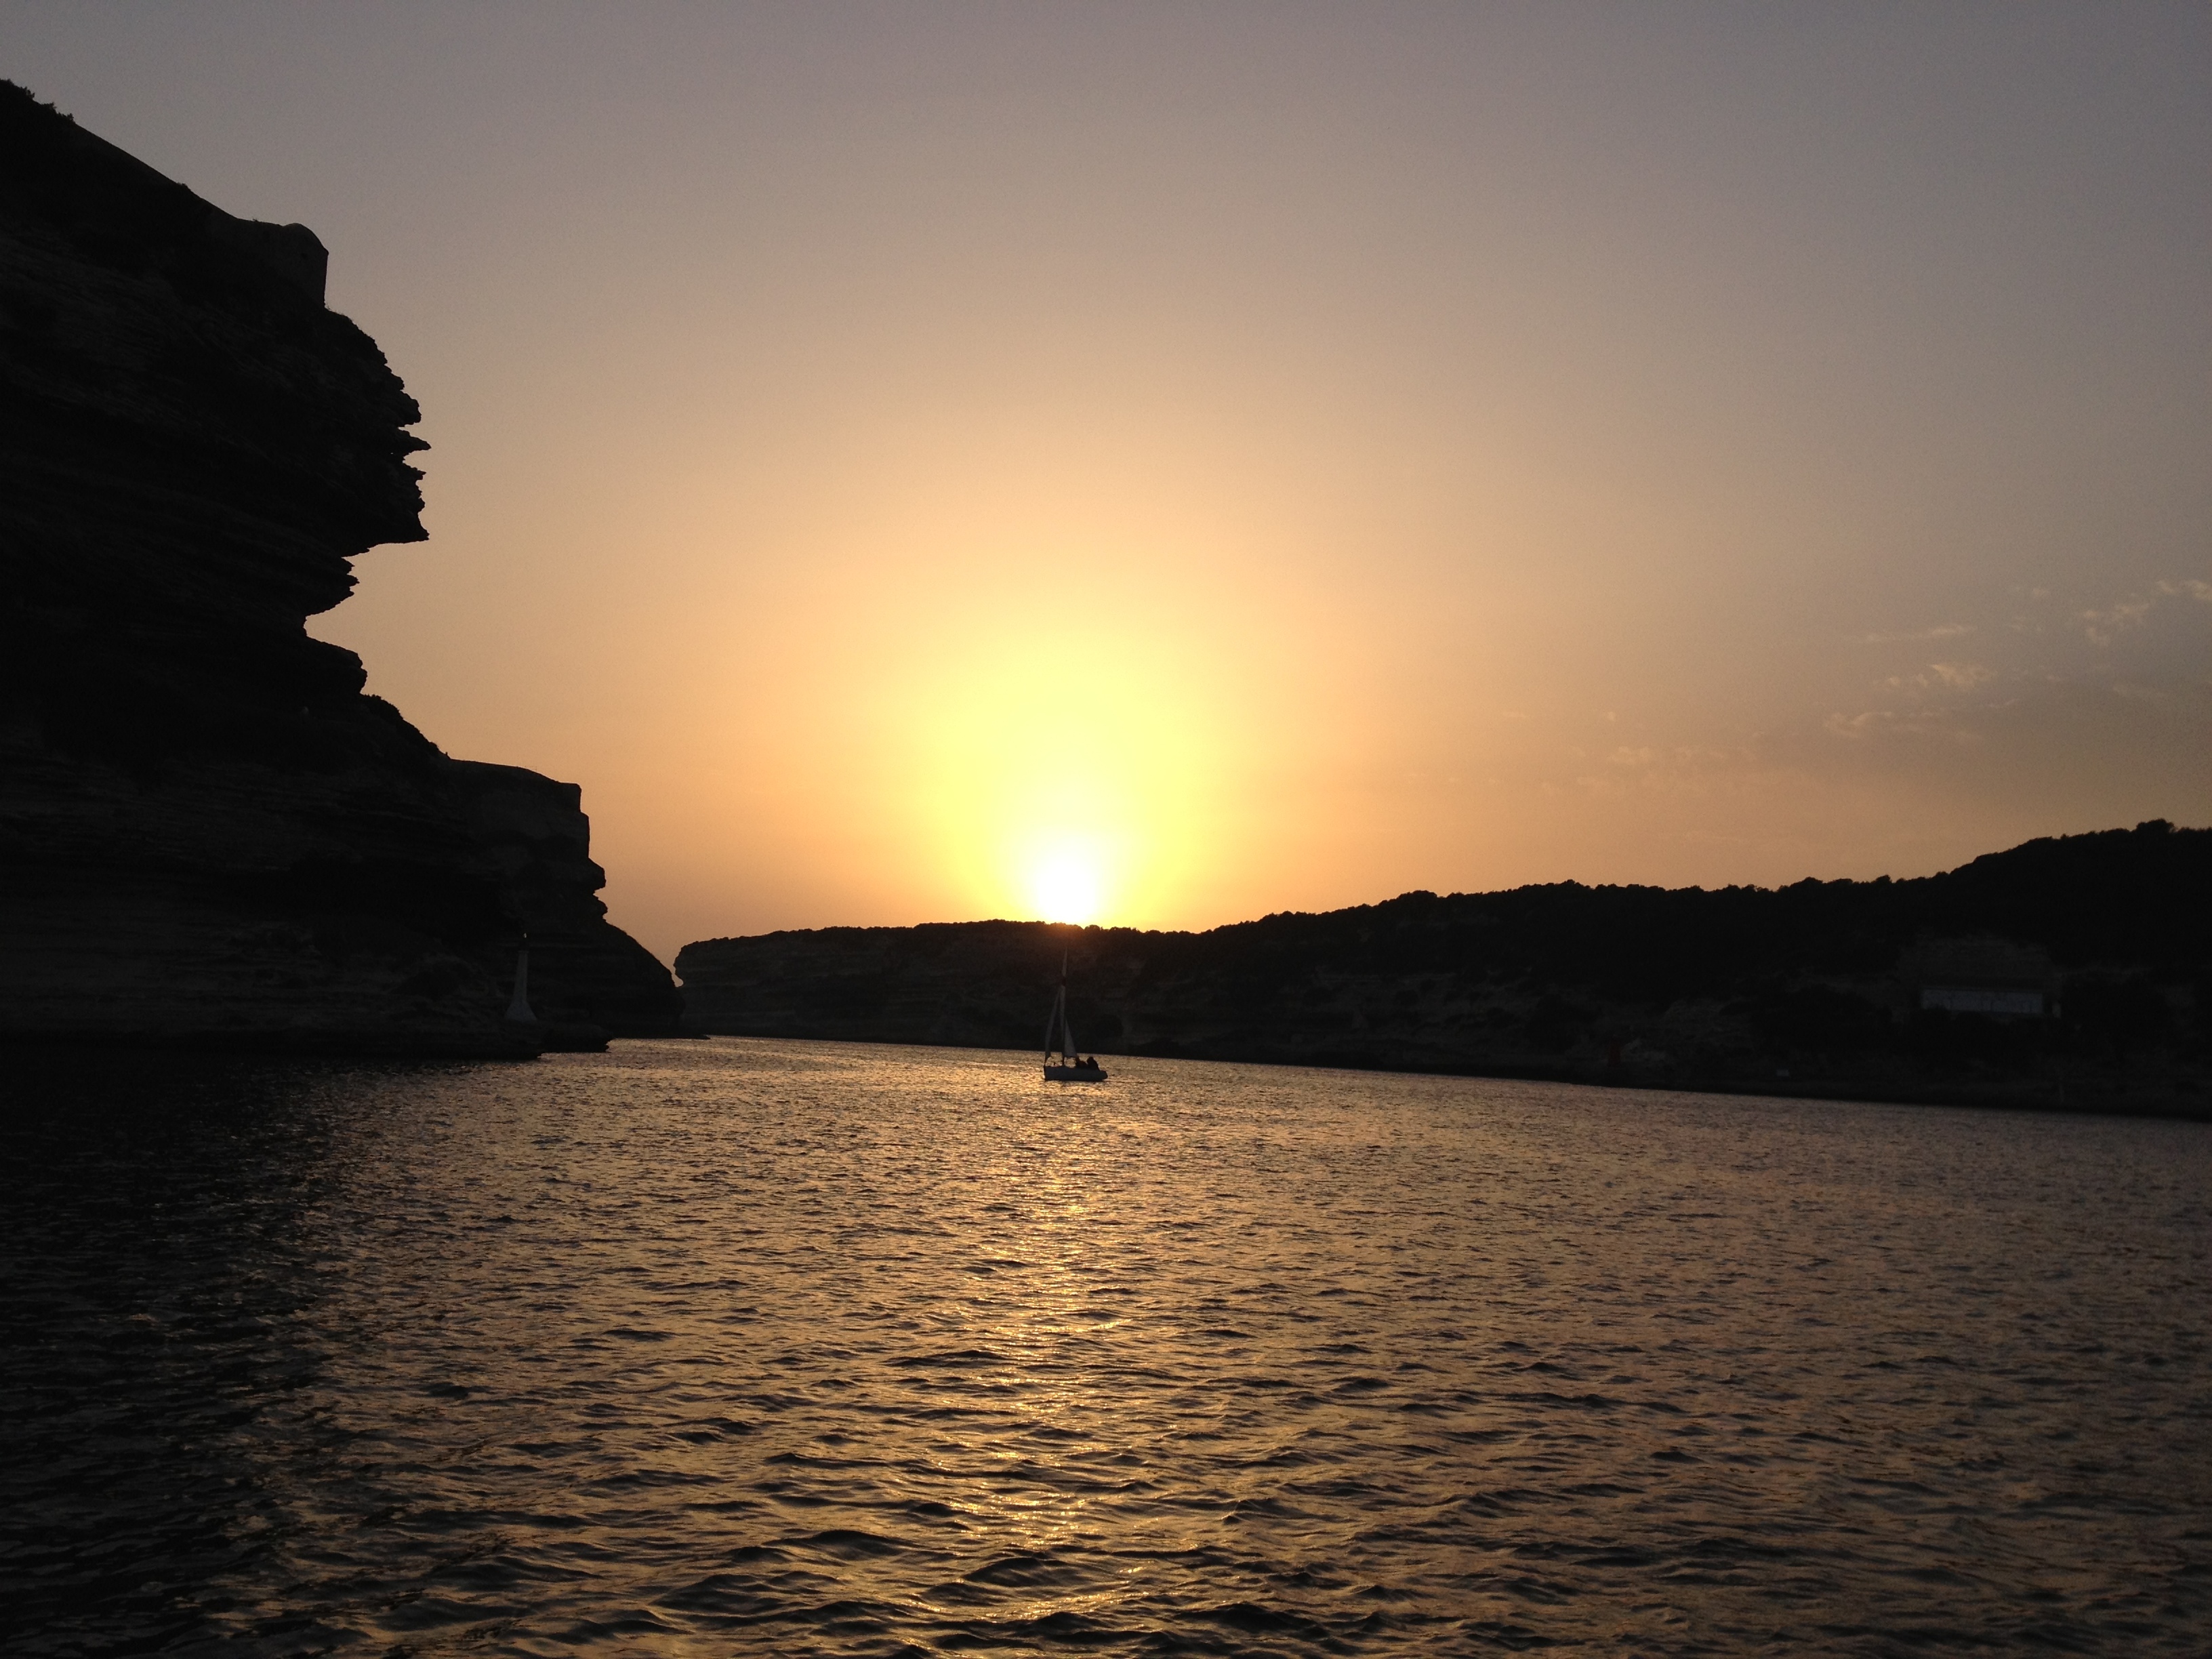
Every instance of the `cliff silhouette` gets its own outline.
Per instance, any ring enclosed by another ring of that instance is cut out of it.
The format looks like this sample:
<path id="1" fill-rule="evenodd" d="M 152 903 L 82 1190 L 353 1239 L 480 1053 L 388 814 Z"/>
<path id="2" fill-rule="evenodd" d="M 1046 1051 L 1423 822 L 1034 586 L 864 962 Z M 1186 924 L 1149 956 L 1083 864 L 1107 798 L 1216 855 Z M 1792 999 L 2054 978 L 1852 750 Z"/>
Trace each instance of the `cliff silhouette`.
<path id="1" fill-rule="evenodd" d="M 703 1032 L 951 1045 L 1036 1048 L 1064 952 L 1078 1037 L 1104 1053 L 1543 1078 L 1704 1090 L 2142 1111 L 2203 1117 L 2212 1107 L 2212 835 L 2156 821 L 2126 830 L 2033 841 L 1934 877 L 1712 890 L 1549 884 L 1473 896 L 1412 892 L 1385 902 L 1316 915 L 1284 914 L 1194 934 L 1004 921 L 787 933 L 692 943 L 677 957 L 690 1024 Z"/>
<path id="2" fill-rule="evenodd" d="M 374 696 L 357 656 L 307 636 L 304 621 L 348 597 L 353 558 L 377 544 L 422 540 L 414 404 L 371 338 L 324 304 L 325 248 L 309 229 L 234 219 L 8 82 L 0 82 L 0 1036 L 406 1053 L 498 1054 L 674 1028 L 679 1002 L 665 969 L 605 919 L 578 788 L 519 768 L 455 762 Z M 537 1027 L 505 1020 L 518 944 L 528 934 Z"/>

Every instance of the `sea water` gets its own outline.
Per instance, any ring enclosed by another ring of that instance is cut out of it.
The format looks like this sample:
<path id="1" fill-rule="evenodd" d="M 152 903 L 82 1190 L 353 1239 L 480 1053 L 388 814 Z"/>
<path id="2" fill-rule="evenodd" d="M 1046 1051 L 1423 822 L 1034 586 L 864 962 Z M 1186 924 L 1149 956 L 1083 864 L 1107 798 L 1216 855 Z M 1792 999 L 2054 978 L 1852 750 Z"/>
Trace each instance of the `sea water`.
<path id="1" fill-rule="evenodd" d="M 12 1063 L 4 1111 L 0 1634 L 9 1654 L 956 1653 L 1459 1654 L 1531 1648 L 1656 1654 L 2030 1651 L 2203 1654 L 2212 1629 L 2212 1131 L 2202 1126 L 1125 1060 L 1103 1085 L 1046 1085 L 1034 1055 L 716 1039 L 508 1065 L 382 1066 L 53 1056 Z"/>

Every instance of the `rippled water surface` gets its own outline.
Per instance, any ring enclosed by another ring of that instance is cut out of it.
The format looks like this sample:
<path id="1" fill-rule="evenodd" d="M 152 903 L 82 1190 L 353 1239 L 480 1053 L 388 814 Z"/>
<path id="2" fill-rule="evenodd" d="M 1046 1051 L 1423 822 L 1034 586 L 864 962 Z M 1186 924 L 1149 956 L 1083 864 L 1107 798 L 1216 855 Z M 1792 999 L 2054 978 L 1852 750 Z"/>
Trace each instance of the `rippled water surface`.
<path id="1" fill-rule="evenodd" d="M 2014 1651 L 2204 1654 L 2212 1626 L 2212 1375 L 2207 1340 L 2212 1133 L 2201 1127 L 1126 1060 L 1103 1086 L 1044 1085 L 1028 1056 L 715 1040 L 506 1066 L 421 1067 L 46 1058 L 11 1066 L 0 1132 L 3 1632 L 11 1653 L 1455 1653 L 1540 1647 L 1647 1653 Z"/>

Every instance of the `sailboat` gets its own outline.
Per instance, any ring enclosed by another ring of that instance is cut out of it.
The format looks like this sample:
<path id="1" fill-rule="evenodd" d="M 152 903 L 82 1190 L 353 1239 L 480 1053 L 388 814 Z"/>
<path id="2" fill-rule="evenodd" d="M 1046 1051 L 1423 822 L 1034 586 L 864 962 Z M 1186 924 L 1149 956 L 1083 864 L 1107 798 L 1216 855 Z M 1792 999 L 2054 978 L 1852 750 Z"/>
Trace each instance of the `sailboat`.
<path id="1" fill-rule="evenodd" d="M 1066 959 L 1064 955 L 1062 972 L 1046 1030 L 1043 1075 L 1048 1081 L 1103 1081 L 1108 1076 L 1094 1058 L 1081 1056 L 1074 1042 L 1067 1015 Z"/>

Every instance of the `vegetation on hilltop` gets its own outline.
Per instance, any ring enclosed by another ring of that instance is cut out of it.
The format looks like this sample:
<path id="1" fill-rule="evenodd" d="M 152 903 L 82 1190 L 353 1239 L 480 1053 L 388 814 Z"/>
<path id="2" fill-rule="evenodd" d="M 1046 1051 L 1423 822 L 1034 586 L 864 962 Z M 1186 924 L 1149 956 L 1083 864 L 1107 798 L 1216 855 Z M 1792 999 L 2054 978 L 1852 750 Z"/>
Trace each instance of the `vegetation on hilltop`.
<path id="1" fill-rule="evenodd" d="M 1033 1039 L 1063 956 L 1069 961 L 1077 1030 L 1107 1052 L 1577 1078 L 1657 1085 L 2109 1105 L 2195 1113 L 2203 1108 L 2212 986 L 2212 832 L 2154 821 L 2130 830 L 2037 840 L 1930 878 L 1705 890 L 1557 884 L 1474 895 L 1414 894 L 1322 914 L 1285 913 L 1194 934 L 1002 921 L 787 933 L 692 944 L 678 955 L 690 1024 L 704 1031 L 1012 1047 Z M 1960 1011 L 1977 998 L 2033 1011 L 2022 1016 Z"/>

